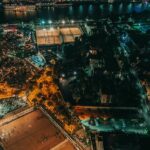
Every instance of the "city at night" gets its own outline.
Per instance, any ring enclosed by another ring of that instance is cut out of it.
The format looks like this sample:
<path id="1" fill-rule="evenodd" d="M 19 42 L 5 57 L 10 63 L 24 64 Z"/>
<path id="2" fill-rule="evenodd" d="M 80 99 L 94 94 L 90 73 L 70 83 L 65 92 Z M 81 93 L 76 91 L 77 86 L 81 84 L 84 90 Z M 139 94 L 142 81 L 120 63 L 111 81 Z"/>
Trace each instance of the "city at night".
<path id="1" fill-rule="evenodd" d="M 0 150 L 150 150 L 150 0 L 0 0 Z"/>

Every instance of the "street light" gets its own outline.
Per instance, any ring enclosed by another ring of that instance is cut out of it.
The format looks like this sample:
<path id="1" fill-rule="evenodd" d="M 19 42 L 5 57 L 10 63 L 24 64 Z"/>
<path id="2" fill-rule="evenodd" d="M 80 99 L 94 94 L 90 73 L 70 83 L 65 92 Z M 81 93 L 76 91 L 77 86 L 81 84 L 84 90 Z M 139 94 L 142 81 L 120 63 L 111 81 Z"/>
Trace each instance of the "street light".
<path id="1" fill-rule="evenodd" d="M 65 75 L 63 72 L 61 75 L 64 79 Z"/>
<path id="2" fill-rule="evenodd" d="M 65 20 L 62 20 L 62 24 L 65 24 L 66 23 Z"/>
<path id="3" fill-rule="evenodd" d="M 43 19 L 41 22 L 44 26 L 45 22 Z"/>
<path id="4" fill-rule="evenodd" d="M 52 31 L 55 29 L 52 27 L 49 29 Z"/>
<path id="5" fill-rule="evenodd" d="M 74 20 L 71 20 L 71 23 L 74 24 Z"/>
<path id="6" fill-rule="evenodd" d="M 52 24 L 52 21 L 50 20 L 47 22 L 50 24 Z"/>
<path id="7" fill-rule="evenodd" d="M 75 71 L 72 73 L 75 75 L 77 75 L 77 72 Z"/>

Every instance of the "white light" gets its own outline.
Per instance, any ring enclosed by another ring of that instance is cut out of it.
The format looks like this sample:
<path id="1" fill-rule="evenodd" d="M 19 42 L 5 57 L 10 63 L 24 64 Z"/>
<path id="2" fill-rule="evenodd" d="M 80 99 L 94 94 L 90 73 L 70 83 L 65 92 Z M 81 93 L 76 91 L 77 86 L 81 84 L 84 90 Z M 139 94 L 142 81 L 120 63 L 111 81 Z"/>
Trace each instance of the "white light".
<path id="1" fill-rule="evenodd" d="M 46 31 L 45 27 L 43 30 Z"/>
<path id="2" fill-rule="evenodd" d="M 65 24 L 65 20 L 62 20 L 62 24 Z"/>
<path id="3" fill-rule="evenodd" d="M 44 20 L 40 23 L 45 24 L 45 21 Z"/>
<path id="4" fill-rule="evenodd" d="M 50 20 L 47 22 L 50 24 L 52 24 L 52 21 Z"/>
<path id="5" fill-rule="evenodd" d="M 74 20 L 71 20 L 72 25 L 74 22 Z"/>
<path id="6" fill-rule="evenodd" d="M 49 29 L 52 31 L 55 29 L 52 27 Z"/>
<path id="7" fill-rule="evenodd" d="M 148 3 L 146 0 L 145 2 L 146 6 Z"/>
<path id="8" fill-rule="evenodd" d="M 63 72 L 61 76 L 64 77 L 65 77 L 65 74 Z"/>
<path id="9" fill-rule="evenodd" d="M 72 73 L 75 75 L 77 75 L 77 72 L 75 71 Z"/>

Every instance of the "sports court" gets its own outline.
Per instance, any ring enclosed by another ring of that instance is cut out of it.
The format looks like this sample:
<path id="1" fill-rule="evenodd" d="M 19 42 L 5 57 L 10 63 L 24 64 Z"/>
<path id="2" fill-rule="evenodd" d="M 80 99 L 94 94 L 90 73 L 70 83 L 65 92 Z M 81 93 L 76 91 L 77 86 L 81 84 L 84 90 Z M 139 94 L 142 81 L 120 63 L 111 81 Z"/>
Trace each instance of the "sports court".
<path id="1" fill-rule="evenodd" d="M 73 146 L 67 138 L 63 136 L 63 135 L 49 120 L 40 110 L 36 110 L 9 123 L 0 127 L 0 145 L 4 145 L 4 150 L 75 150 L 74 146 Z"/>
<path id="2" fill-rule="evenodd" d="M 81 31 L 80 27 L 76 27 L 78 26 L 74 27 L 57 27 L 53 28 L 55 27 L 47 28 L 49 27 L 43 28 L 39 27 L 36 29 L 37 45 L 40 46 L 45 46 L 56 45 L 60 45 L 64 43 L 71 43 L 75 42 L 75 38 L 78 37 L 80 37 L 82 35 L 82 31 Z"/>

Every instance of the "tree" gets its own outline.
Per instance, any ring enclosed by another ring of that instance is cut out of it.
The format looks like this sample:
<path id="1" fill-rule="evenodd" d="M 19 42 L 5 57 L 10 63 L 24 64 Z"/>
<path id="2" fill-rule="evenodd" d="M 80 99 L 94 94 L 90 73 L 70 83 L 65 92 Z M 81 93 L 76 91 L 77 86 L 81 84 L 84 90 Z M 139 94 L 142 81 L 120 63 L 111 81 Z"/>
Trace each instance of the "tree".
<path id="1" fill-rule="evenodd" d="M 38 102 L 36 98 L 35 98 L 31 101 L 35 104 L 39 103 Z"/>

